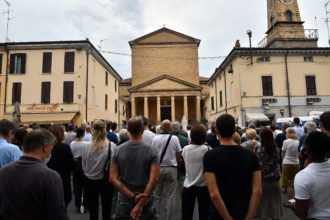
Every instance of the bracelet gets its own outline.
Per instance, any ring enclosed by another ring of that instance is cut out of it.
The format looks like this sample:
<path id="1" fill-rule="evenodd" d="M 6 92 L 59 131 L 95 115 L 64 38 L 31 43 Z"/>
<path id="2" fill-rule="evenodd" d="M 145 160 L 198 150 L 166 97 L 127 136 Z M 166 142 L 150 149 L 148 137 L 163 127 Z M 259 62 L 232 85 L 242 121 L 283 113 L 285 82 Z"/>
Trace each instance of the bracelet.
<path id="1" fill-rule="evenodd" d="M 135 203 L 135 199 L 138 194 L 134 193 L 134 195 L 131 200 L 132 200 L 133 203 Z"/>

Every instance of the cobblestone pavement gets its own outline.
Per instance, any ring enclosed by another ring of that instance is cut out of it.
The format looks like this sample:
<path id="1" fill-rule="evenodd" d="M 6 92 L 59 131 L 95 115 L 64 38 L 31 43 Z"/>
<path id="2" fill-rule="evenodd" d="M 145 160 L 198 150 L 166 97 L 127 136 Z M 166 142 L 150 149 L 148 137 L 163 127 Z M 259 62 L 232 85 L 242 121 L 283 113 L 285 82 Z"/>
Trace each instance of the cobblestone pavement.
<path id="1" fill-rule="evenodd" d="M 71 220 L 87 220 L 89 219 L 89 215 L 88 213 L 82 214 L 76 212 L 73 203 L 73 201 L 71 201 L 68 208 L 68 212 Z M 174 220 L 181 220 L 181 200 L 179 194 L 179 190 L 178 188 L 176 195 L 177 195 L 176 202 L 176 213 L 173 219 Z M 288 208 L 283 208 L 284 212 L 283 220 L 298 220 L 297 216 L 296 218 L 292 210 Z M 195 206 L 194 215 L 194 220 L 198 220 L 197 206 L 196 208 Z M 286 199 L 286 195 L 284 194 L 282 194 L 283 200 L 283 204 Z M 165 209 L 163 209 L 160 214 L 162 215 L 160 216 L 164 216 L 163 214 L 165 211 Z M 101 213 L 100 212 L 99 219 L 103 219 L 101 217 Z M 162 207 L 165 207 L 165 205 L 162 205 Z M 163 220 L 163 218 L 159 219 L 162 220 Z M 100 210 L 101 212 L 101 208 L 100 206 Z"/>

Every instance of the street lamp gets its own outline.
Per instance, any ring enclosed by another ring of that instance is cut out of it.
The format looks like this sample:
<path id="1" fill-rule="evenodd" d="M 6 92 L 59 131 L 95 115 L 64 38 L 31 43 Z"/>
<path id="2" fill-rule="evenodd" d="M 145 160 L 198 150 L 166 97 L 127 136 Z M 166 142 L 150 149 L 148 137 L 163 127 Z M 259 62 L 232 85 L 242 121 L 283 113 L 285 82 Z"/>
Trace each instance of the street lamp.
<path id="1" fill-rule="evenodd" d="M 248 29 L 247 34 L 249 37 L 250 52 L 251 61 L 251 65 L 253 65 L 253 61 L 252 50 L 252 45 L 251 40 L 252 36 L 252 32 L 253 31 L 249 30 Z"/>

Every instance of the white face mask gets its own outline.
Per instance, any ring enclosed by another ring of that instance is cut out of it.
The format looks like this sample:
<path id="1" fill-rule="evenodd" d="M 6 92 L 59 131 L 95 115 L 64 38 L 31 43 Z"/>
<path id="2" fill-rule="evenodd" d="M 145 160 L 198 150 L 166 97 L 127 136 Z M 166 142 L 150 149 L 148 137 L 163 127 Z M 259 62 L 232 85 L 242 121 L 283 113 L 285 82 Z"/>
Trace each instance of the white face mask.
<path id="1" fill-rule="evenodd" d="M 50 152 L 49 156 L 45 159 L 44 163 L 46 164 L 50 161 L 51 157 L 51 149 Z M 50 147 L 49 148 L 50 150 Z"/>

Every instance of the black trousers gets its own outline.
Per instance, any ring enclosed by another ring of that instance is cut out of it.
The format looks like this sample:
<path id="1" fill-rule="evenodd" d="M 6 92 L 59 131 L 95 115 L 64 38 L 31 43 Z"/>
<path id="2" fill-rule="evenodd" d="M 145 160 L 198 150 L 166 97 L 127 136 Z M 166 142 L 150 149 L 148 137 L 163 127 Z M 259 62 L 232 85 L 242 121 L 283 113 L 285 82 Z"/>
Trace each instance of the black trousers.
<path id="1" fill-rule="evenodd" d="M 99 197 L 101 197 L 102 209 L 102 219 L 105 220 L 111 220 L 111 211 L 112 199 L 114 188 L 111 183 L 106 183 L 104 179 L 98 180 L 92 180 L 86 177 L 85 179 L 86 181 L 86 185 L 87 201 L 89 209 L 90 215 L 90 220 L 98 220 L 99 208 Z"/>
<path id="2" fill-rule="evenodd" d="M 196 198 L 197 196 L 198 205 L 199 219 L 201 220 L 208 219 L 208 210 L 211 202 L 209 194 L 208 189 L 206 186 L 202 187 L 196 186 L 192 186 L 188 188 L 183 187 L 182 204 L 182 220 L 192 220 L 193 218 L 193 214 L 195 203 Z"/>
<path id="3" fill-rule="evenodd" d="M 84 174 L 82 168 L 82 162 L 80 161 L 76 161 L 76 168 L 73 172 L 73 182 L 75 201 L 75 207 L 80 210 L 80 206 L 82 205 L 86 208 L 87 208 L 86 193 L 85 181 Z M 82 201 L 82 195 L 83 197 L 83 204 Z"/>

